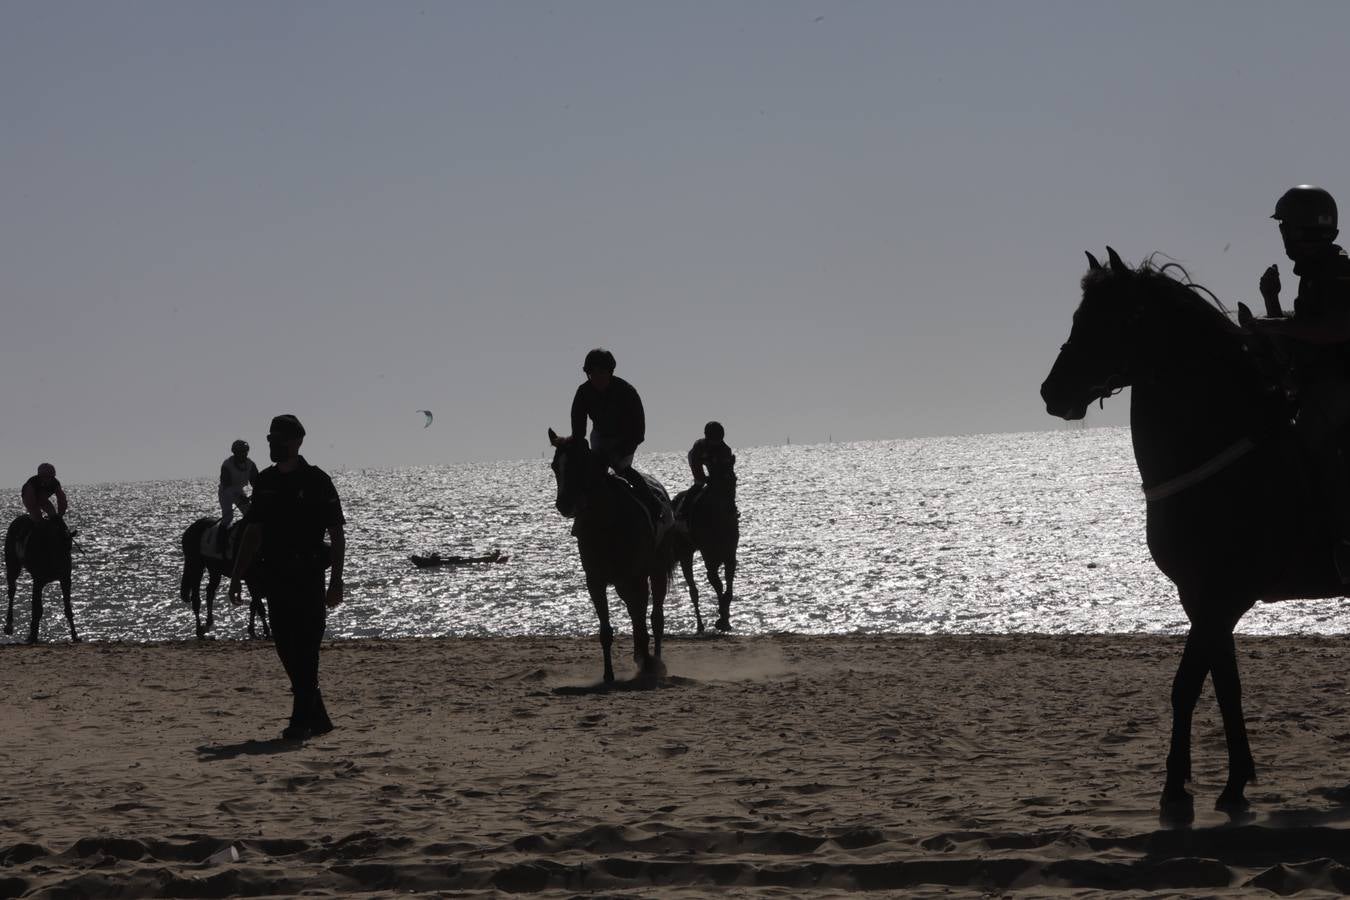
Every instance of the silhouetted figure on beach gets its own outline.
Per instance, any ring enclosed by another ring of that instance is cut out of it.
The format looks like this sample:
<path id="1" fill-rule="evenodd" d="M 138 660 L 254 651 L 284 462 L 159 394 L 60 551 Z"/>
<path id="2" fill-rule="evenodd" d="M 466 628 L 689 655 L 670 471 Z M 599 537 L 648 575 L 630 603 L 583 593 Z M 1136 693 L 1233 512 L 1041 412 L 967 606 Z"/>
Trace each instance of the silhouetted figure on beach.
<path id="1" fill-rule="evenodd" d="M 6 635 L 13 634 L 14 602 L 19 574 L 26 569 L 32 580 L 31 615 L 28 643 L 36 643 L 39 638 L 39 628 L 42 615 L 41 591 L 46 585 L 54 581 L 60 583 L 66 616 L 72 641 L 79 641 L 74 621 L 71 593 L 72 552 L 74 533 L 67 529 L 62 518 L 35 519 L 26 514 L 15 517 L 7 530 L 4 549 L 8 602 L 4 631 Z"/>
<path id="2" fill-rule="evenodd" d="M 268 600 L 273 638 L 279 656 L 291 683 L 294 705 L 282 738 L 301 740 L 329 732 L 333 728 L 319 688 L 319 655 L 326 622 L 326 610 L 342 603 L 345 548 L 345 524 L 340 499 L 330 477 L 299 454 L 305 430 L 295 415 L 283 414 L 272 419 L 268 435 L 269 455 L 274 464 L 260 473 L 251 507 L 243 519 L 244 531 L 231 579 L 230 601 L 241 603 L 243 575 L 255 576 Z M 331 563 L 332 573 L 325 593 L 324 571 Z M 325 530 L 331 539 L 331 550 L 323 541 Z"/>
<path id="3" fill-rule="evenodd" d="M 721 631 L 730 630 L 730 610 L 736 566 L 736 551 L 739 539 L 739 514 L 736 503 L 735 455 L 725 441 L 725 429 L 718 421 L 705 424 L 704 436 L 696 441 L 686 456 L 695 482 L 692 487 L 676 497 L 674 503 L 681 534 L 677 540 L 677 554 L 694 607 L 698 632 L 704 630 L 692 568 L 693 552 L 698 551 L 703 557 L 709 580 L 717 595 L 719 614 L 714 626 Z M 725 585 L 722 580 L 720 572 L 725 572 Z"/>
<path id="4" fill-rule="evenodd" d="M 1278 220 L 1285 251 L 1300 279 L 1292 317 L 1284 314 L 1279 297 L 1281 286 L 1277 265 L 1268 266 L 1258 284 L 1269 317 L 1260 320 L 1244 314 L 1242 323 L 1254 332 L 1279 339 L 1291 359 L 1293 380 L 1298 400 L 1297 427 L 1306 440 L 1327 487 L 1327 497 L 1340 538 L 1333 555 L 1342 581 L 1350 584 L 1350 477 L 1344 455 L 1350 423 L 1350 256 L 1334 242 L 1337 235 L 1337 206 L 1330 193 L 1308 184 L 1291 188 L 1279 200 L 1272 218 Z"/>
<path id="5" fill-rule="evenodd" d="M 227 536 L 233 517 L 235 506 L 244 514 L 248 512 L 250 501 L 246 488 L 256 489 L 259 470 L 249 457 L 250 445 L 245 441 L 239 438 L 231 444 L 231 456 L 224 460 L 220 469 L 218 492 L 221 514 L 219 529 L 215 532 L 219 552 L 224 556 L 227 546 Z"/>
<path id="6" fill-rule="evenodd" d="M 624 379 L 614 375 L 616 364 L 613 354 L 607 350 L 598 348 L 587 352 L 583 367 L 588 379 L 580 385 L 575 393 L 570 414 L 572 438 L 585 441 L 587 419 L 591 419 L 590 449 L 628 484 L 650 514 L 654 528 L 660 527 L 664 512 L 644 476 L 633 468 L 633 460 L 637 447 L 645 440 L 645 414 L 641 399 L 636 389 Z"/>
<path id="7" fill-rule="evenodd" d="M 37 474 L 29 478 L 21 488 L 21 502 L 29 517 L 36 522 L 63 518 L 68 508 L 68 500 L 56 475 L 55 467 L 50 463 L 42 463 L 37 470 Z M 53 506 L 53 497 L 56 502 Z"/>
<path id="8" fill-rule="evenodd" d="M 1238 327 L 1196 285 L 1170 275 L 1176 264 L 1128 266 L 1109 247 L 1107 267 L 1092 257 L 1070 333 L 1040 391 L 1048 412 L 1067 420 L 1082 420 L 1089 406 L 1129 386 L 1132 441 L 1146 505 L 1146 543 L 1157 566 L 1175 585 L 1190 626 L 1172 687 L 1172 734 L 1160 807 L 1166 821 L 1191 821 L 1194 803 L 1185 786 L 1191 775 L 1192 716 L 1208 676 L 1222 715 L 1228 753 L 1228 778 L 1215 807 L 1236 816 L 1248 809 L 1245 787 L 1256 775 L 1245 723 L 1233 629 L 1256 601 L 1346 597 L 1332 554 L 1340 534 L 1327 509 L 1325 489 L 1305 443 L 1290 422 L 1281 386 L 1264 365 L 1253 334 Z"/>
<path id="9" fill-rule="evenodd" d="M 613 630 L 609 618 L 607 587 L 613 585 L 628 611 L 633 629 L 634 657 L 643 676 L 661 675 L 661 647 L 664 628 L 664 603 L 674 562 L 673 545 L 669 534 L 660 540 L 647 524 L 649 514 L 623 479 L 609 473 L 605 460 L 578 437 L 561 437 L 549 428 L 549 441 L 555 451 L 551 466 L 558 487 L 554 506 L 563 516 L 574 519 L 573 528 L 589 594 L 599 619 L 605 682 L 614 682 L 612 659 Z M 647 626 L 648 597 L 651 601 L 651 631 Z"/>

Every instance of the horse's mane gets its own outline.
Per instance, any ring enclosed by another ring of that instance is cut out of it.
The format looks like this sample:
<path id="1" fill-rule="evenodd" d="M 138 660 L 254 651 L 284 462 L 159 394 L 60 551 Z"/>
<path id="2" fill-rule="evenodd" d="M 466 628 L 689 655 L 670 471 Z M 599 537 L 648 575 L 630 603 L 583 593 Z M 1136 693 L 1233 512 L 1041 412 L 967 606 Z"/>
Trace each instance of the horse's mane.
<path id="1" fill-rule="evenodd" d="M 1192 280 L 1190 274 L 1181 264 L 1156 251 L 1143 260 L 1136 268 L 1119 271 L 1109 265 L 1091 268 L 1082 281 L 1084 296 L 1089 290 L 1135 279 L 1139 297 L 1152 306 L 1173 308 L 1196 327 L 1213 329 L 1235 336 L 1243 332 L 1234 321 L 1230 312 L 1212 291 Z M 1173 272 L 1179 273 L 1180 277 L 1174 277 Z M 1160 257 L 1166 261 L 1159 264 Z"/>

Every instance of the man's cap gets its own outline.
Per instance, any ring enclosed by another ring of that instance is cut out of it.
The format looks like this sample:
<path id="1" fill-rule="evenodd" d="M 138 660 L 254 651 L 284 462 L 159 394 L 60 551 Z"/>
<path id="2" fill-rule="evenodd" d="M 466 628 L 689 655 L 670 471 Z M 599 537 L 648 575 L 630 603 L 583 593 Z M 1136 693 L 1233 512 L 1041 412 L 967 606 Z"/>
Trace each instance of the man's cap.
<path id="1" fill-rule="evenodd" d="M 304 428 L 296 416 L 289 414 L 275 416 L 271 421 L 268 434 L 269 438 L 277 438 L 291 440 L 303 438 L 306 433 Z"/>

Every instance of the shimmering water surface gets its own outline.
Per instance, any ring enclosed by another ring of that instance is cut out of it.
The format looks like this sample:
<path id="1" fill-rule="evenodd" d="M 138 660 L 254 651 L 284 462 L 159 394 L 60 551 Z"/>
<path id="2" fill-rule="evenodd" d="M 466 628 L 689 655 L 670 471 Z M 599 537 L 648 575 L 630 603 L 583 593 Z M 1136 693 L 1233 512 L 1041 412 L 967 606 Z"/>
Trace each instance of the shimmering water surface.
<path id="1" fill-rule="evenodd" d="M 1085 429 L 1037 433 L 737 449 L 742 530 L 733 623 L 742 633 L 959 632 L 1178 632 L 1186 627 L 1173 587 L 1152 565 L 1143 539 L 1144 507 L 1126 429 Z M 329 617 L 332 637 L 563 634 L 593 634 L 597 626 L 567 522 L 553 510 L 554 483 L 547 459 L 404 469 L 333 472 L 348 518 L 347 602 Z M 68 485 L 79 546 L 74 585 L 77 622 L 86 638 L 138 640 L 191 639 L 192 613 L 178 598 L 181 531 L 216 508 L 214 480 Z M 1248 633 L 1337 633 L 1350 630 L 1350 605 L 1326 601 L 1259 605 L 1241 623 Z M 418 571 L 406 558 L 412 553 L 480 553 L 496 546 L 512 557 L 507 564 Z M 688 473 L 681 454 L 652 453 L 637 459 L 674 493 L 687 485 Z M 689 597 L 678 574 L 666 607 L 668 631 L 693 631 Z M 65 631 L 57 585 L 47 588 L 43 637 L 61 640 Z M 243 635 L 243 612 L 220 603 L 217 636 Z M 15 641 L 27 632 L 27 576 L 19 587 Z M 706 618 L 715 604 L 705 580 L 699 584 Z M 610 604 L 617 626 L 628 628 L 616 597 Z"/>

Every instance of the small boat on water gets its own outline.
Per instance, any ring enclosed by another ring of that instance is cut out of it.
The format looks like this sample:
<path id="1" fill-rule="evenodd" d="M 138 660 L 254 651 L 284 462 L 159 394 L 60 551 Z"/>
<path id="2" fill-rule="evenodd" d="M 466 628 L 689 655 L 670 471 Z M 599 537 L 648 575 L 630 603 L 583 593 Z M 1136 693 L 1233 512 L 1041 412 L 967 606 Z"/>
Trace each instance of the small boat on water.
<path id="1" fill-rule="evenodd" d="M 410 561 L 419 568 L 451 567 L 487 563 L 505 563 L 511 558 L 507 555 L 503 555 L 499 550 L 494 550 L 484 556 L 468 557 L 435 553 L 426 556 L 418 555 L 409 556 Z"/>

